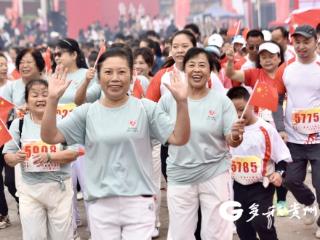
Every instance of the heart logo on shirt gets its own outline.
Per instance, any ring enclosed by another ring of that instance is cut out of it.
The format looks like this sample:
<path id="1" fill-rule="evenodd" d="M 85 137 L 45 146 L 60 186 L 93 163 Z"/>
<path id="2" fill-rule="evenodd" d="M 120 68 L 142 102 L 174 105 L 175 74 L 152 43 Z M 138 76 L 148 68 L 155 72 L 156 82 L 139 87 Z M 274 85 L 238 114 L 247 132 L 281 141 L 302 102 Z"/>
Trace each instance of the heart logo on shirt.
<path id="1" fill-rule="evenodd" d="M 130 120 L 129 123 L 131 127 L 135 127 L 137 123 L 135 120 Z"/>
<path id="2" fill-rule="evenodd" d="M 209 116 L 212 117 L 216 114 L 215 113 L 213 110 L 209 110 Z"/>
<path id="3" fill-rule="evenodd" d="M 208 113 L 207 119 L 210 120 L 215 120 L 216 116 L 216 112 L 213 110 L 209 110 Z"/>

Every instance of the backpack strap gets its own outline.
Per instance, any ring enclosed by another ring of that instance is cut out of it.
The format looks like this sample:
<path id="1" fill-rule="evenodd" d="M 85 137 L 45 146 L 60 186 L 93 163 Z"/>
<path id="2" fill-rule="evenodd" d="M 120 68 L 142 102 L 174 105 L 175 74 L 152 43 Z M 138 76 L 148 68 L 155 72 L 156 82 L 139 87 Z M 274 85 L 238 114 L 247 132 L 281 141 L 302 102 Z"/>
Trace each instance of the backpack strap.
<path id="1" fill-rule="evenodd" d="M 21 143 L 21 138 L 23 125 L 24 121 L 24 117 L 23 117 L 19 119 L 19 145 L 20 149 L 22 144 Z"/>
<path id="2" fill-rule="evenodd" d="M 271 142 L 270 137 L 266 129 L 262 126 L 260 126 L 260 130 L 261 130 L 264 136 L 265 140 L 266 147 L 265 150 L 265 154 L 263 160 L 262 172 L 262 176 L 265 176 L 266 174 L 267 169 L 267 165 L 271 158 Z"/>

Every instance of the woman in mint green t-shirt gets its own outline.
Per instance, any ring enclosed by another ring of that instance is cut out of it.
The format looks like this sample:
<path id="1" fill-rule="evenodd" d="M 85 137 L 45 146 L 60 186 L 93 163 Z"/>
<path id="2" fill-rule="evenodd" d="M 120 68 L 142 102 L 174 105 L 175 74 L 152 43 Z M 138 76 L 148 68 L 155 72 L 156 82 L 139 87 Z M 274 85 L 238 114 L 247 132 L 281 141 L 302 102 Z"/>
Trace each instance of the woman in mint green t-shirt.
<path id="1" fill-rule="evenodd" d="M 231 158 L 228 145 L 237 146 L 241 143 L 241 134 L 243 130 L 243 124 L 237 121 L 237 114 L 232 102 L 221 92 L 216 88 L 209 89 L 206 85 L 213 67 L 213 60 L 211 55 L 201 48 L 191 48 L 186 54 L 183 62 L 184 70 L 188 84 L 188 106 L 190 118 L 191 135 L 187 144 L 182 146 L 169 146 L 167 162 L 167 179 L 168 183 L 167 196 L 170 222 L 169 227 L 168 240 L 180 239 L 191 240 L 195 239 L 194 234 L 197 224 L 199 206 L 201 210 L 201 239 L 218 239 L 231 240 L 233 233 L 232 228 L 233 224 L 222 218 L 219 213 L 219 206 L 225 201 L 230 199 L 230 190 L 231 177 L 228 172 Z M 172 107 L 172 96 L 168 94 L 162 97 L 159 102 L 160 107 L 174 119 L 176 115 L 176 109 Z"/>
<path id="2" fill-rule="evenodd" d="M 48 83 L 43 80 L 31 80 L 26 84 L 25 97 L 26 105 L 29 111 L 22 119 L 15 119 L 10 126 L 10 132 L 14 139 L 5 144 L 3 151 L 6 163 L 12 167 L 21 163 L 21 179 L 18 185 L 20 218 L 22 226 L 23 239 L 71 239 L 73 236 L 72 221 L 72 197 L 73 193 L 71 183 L 71 179 L 70 162 L 76 159 L 79 153 L 75 150 L 66 150 L 61 144 L 49 145 L 43 142 L 40 137 L 40 126 L 47 101 L 48 93 Z M 56 118 L 56 114 L 51 117 Z"/>
<path id="3" fill-rule="evenodd" d="M 65 72 L 59 66 L 55 74 L 49 79 L 49 101 L 42 124 L 42 138 L 49 143 L 84 144 L 87 157 L 84 164 L 85 184 L 85 198 L 89 203 L 89 215 L 91 235 L 93 239 L 103 239 L 107 237 L 111 239 L 150 239 L 155 226 L 154 201 L 153 196 L 157 192 L 152 180 L 152 168 L 151 139 L 157 139 L 163 144 L 167 142 L 174 145 L 184 145 L 189 139 L 189 121 L 186 98 L 187 94 L 186 84 L 177 78 L 173 78 L 171 86 L 167 86 L 175 98 L 178 112 L 175 125 L 170 119 L 168 115 L 153 102 L 146 99 L 139 99 L 127 95 L 132 77 L 133 65 L 133 60 L 132 56 L 120 48 L 114 48 L 109 50 L 100 57 L 97 69 L 98 77 L 104 96 L 92 104 L 85 104 L 77 108 L 57 125 L 54 117 L 59 99 L 63 94 L 69 83 L 65 78 Z"/>

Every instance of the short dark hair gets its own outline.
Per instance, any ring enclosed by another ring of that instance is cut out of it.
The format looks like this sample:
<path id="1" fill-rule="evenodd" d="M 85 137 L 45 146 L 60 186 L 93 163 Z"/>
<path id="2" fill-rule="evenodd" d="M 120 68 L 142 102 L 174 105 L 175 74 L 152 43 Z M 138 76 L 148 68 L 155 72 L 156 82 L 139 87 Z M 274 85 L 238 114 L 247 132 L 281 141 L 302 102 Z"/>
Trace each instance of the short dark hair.
<path id="1" fill-rule="evenodd" d="M 96 61 L 96 60 L 98 56 L 98 51 L 94 50 L 93 50 L 89 53 L 88 60 L 89 61 Z"/>
<path id="2" fill-rule="evenodd" d="M 193 32 L 199 35 L 201 34 L 199 29 L 198 25 L 197 25 L 194 23 L 190 23 L 186 25 L 185 24 L 184 29 L 191 29 L 192 31 Z"/>
<path id="3" fill-rule="evenodd" d="M 31 89 L 34 85 L 44 85 L 47 89 L 48 87 L 48 82 L 46 80 L 40 79 L 35 79 L 30 81 L 26 84 L 25 89 L 25 102 L 28 102 L 29 93 Z"/>
<path id="4" fill-rule="evenodd" d="M 249 31 L 246 36 L 246 40 L 248 40 L 249 37 L 259 37 L 263 40 L 264 40 L 264 36 L 262 32 L 263 31 L 261 31 L 257 29 L 253 29 Z"/>
<path id="5" fill-rule="evenodd" d="M 145 36 L 148 38 L 149 37 L 154 37 L 158 39 L 160 39 L 160 37 L 158 33 L 157 33 L 153 30 L 149 30 L 145 32 Z"/>
<path id="6" fill-rule="evenodd" d="M 17 56 L 16 61 L 16 68 L 19 72 L 20 69 L 19 68 L 22 58 L 27 54 L 30 53 L 36 64 L 38 70 L 41 72 L 44 70 L 45 66 L 45 62 L 40 51 L 33 48 L 26 48 L 22 50 L 21 51 Z"/>
<path id="7" fill-rule="evenodd" d="M 247 89 L 241 86 L 237 86 L 239 87 L 234 87 L 228 90 L 227 95 L 231 100 L 236 99 L 243 99 L 247 101 L 249 100 L 250 96 L 250 94 Z"/>
<path id="8" fill-rule="evenodd" d="M 126 60 L 127 63 L 130 70 L 131 75 L 133 71 L 133 56 L 131 51 L 129 52 L 122 48 L 118 47 L 114 47 L 112 48 L 111 48 L 101 55 L 101 56 L 98 61 L 97 68 L 98 79 L 100 79 L 100 72 L 102 65 L 103 62 L 107 59 L 113 57 L 119 57 L 125 60 Z"/>
<path id="9" fill-rule="evenodd" d="M 75 40 L 70 38 L 66 38 L 58 41 L 58 44 L 57 42 L 56 47 L 67 50 L 70 53 L 76 52 L 77 53 L 76 64 L 78 68 L 88 68 L 87 64 L 86 63 L 85 57 L 79 46 L 78 42 Z"/>
<path id="10" fill-rule="evenodd" d="M 149 48 L 143 47 L 145 48 L 139 48 L 134 51 L 133 55 L 133 59 L 137 59 L 136 58 L 141 55 L 145 61 L 147 63 L 149 67 L 153 67 L 154 61 L 154 57 L 152 52 Z"/>
<path id="11" fill-rule="evenodd" d="M 147 47 L 150 48 L 152 48 L 153 40 L 149 38 L 145 37 L 140 39 L 140 44 L 142 42 L 146 42 L 147 43 Z"/>
<path id="12" fill-rule="evenodd" d="M 205 55 L 207 59 L 209 64 L 210 70 L 211 72 L 214 68 L 214 61 L 213 56 L 202 48 L 194 47 L 190 49 L 189 49 L 186 54 L 183 61 L 183 69 L 185 69 L 186 63 L 191 59 L 200 54 L 204 54 Z"/>
<path id="13" fill-rule="evenodd" d="M 281 32 L 283 38 L 288 39 L 289 39 L 289 32 L 282 26 L 278 26 L 274 28 L 273 28 L 271 32 L 278 30 Z"/>
<path id="14" fill-rule="evenodd" d="M 179 35 L 186 35 L 189 39 L 191 42 L 194 48 L 195 47 L 197 46 L 197 41 L 195 37 L 190 31 L 186 30 L 179 30 L 181 31 L 177 31 L 176 34 L 175 32 L 171 39 L 170 44 L 172 45 L 174 38 L 178 36 Z"/>
<path id="15" fill-rule="evenodd" d="M 278 66 L 279 66 L 283 63 L 285 62 L 283 47 L 282 49 L 281 45 L 274 41 L 266 41 L 269 42 L 276 44 L 279 48 L 280 49 L 280 53 L 278 55 L 280 58 L 280 62 Z M 256 60 L 256 67 L 258 68 L 262 68 L 261 64 L 260 63 L 260 59 L 259 55 L 261 54 L 258 54 L 258 56 Z M 264 43 L 266 43 L 265 41 Z"/>

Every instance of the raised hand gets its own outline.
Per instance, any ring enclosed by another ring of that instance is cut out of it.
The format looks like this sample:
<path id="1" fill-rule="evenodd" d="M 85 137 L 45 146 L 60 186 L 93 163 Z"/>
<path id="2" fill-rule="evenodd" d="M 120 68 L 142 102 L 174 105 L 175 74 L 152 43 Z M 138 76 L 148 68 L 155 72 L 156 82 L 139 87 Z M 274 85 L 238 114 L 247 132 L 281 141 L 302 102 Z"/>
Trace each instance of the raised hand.
<path id="1" fill-rule="evenodd" d="M 85 78 L 87 82 L 89 82 L 94 78 L 96 71 L 96 69 L 92 67 L 88 69 L 86 73 L 86 78 Z"/>
<path id="2" fill-rule="evenodd" d="M 48 90 L 49 94 L 49 97 L 52 98 L 59 99 L 63 94 L 70 84 L 71 82 L 71 80 L 67 80 L 66 77 L 67 73 L 67 69 L 62 66 L 63 65 L 58 65 L 54 74 L 50 74 L 48 80 L 49 86 Z"/>
<path id="3" fill-rule="evenodd" d="M 170 74 L 170 80 L 171 84 L 164 83 L 164 84 L 168 89 L 177 102 L 180 101 L 186 101 L 188 96 L 188 86 L 186 81 L 182 79 L 179 73 L 180 72 L 173 70 Z"/>
<path id="4" fill-rule="evenodd" d="M 228 61 L 232 61 L 233 63 L 234 59 L 234 52 L 233 47 L 230 46 L 230 47 L 226 49 L 225 54 L 226 52 L 226 56 Z"/>

